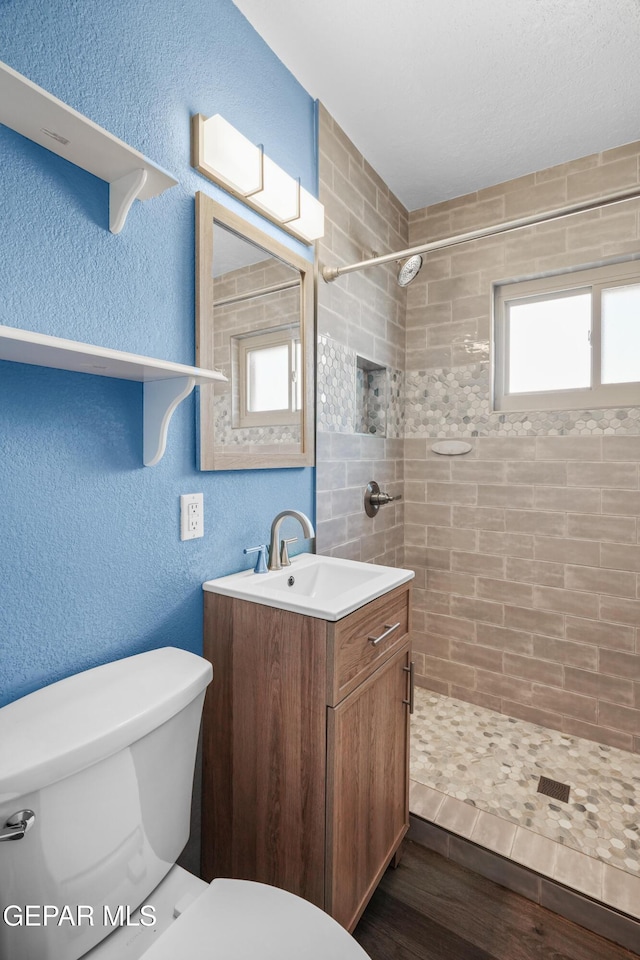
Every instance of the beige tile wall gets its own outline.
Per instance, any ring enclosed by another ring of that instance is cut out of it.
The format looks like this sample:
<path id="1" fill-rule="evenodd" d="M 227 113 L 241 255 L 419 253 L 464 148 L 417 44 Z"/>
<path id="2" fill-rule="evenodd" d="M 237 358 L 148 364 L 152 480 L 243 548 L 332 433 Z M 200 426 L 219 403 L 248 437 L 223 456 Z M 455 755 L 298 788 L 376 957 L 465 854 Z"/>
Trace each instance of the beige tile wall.
<path id="1" fill-rule="evenodd" d="M 414 622 L 420 682 L 434 690 L 551 727 L 623 748 L 640 750 L 640 435 L 640 410 L 605 411 L 606 420 L 579 412 L 564 420 L 550 415 L 518 423 L 490 411 L 489 378 L 491 284 L 640 255 L 640 203 L 631 202 L 433 253 L 408 292 L 407 310 L 405 484 L 405 563 L 416 571 Z M 410 246 L 640 183 L 640 144 L 636 143 L 531 175 L 410 214 Z M 466 437 L 474 448 L 466 457 L 443 458 L 429 451 L 434 436 Z"/>
<path id="2" fill-rule="evenodd" d="M 321 413 L 317 420 L 317 550 L 321 553 L 400 566 L 403 561 L 403 501 L 384 506 L 373 520 L 364 514 L 363 495 L 367 483 L 374 479 L 392 495 L 403 494 L 403 449 L 402 428 L 388 429 L 386 438 L 355 433 L 355 354 L 398 372 L 404 369 L 406 292 L 396 286 L 393 267 L 350 274 L 330 284 L 318 279 L 318 408 Z M 325 205 L 326 232 L 318 251 L 320 264 L 334 265 L 353 262 L 407 246 L 409 215 L 326 111 L 321 106 L 319 134 L 320 201 Z"/>

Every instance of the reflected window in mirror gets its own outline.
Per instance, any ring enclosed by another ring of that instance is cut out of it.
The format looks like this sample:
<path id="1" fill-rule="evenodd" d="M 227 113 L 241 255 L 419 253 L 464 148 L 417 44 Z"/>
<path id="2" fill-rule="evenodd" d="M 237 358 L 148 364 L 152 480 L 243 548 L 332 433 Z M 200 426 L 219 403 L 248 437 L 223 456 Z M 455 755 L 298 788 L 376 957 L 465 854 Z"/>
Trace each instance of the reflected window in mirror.
<path id="1" fill-rule="evenodd" d="M 196 196 L 196 312 L 198 365 L 220 368 L 229 381 L 200 389 L 200 469 L 234 469 L 285 466 L 303 466 L 313 464 L 313 264 L 200 193 Z"/>

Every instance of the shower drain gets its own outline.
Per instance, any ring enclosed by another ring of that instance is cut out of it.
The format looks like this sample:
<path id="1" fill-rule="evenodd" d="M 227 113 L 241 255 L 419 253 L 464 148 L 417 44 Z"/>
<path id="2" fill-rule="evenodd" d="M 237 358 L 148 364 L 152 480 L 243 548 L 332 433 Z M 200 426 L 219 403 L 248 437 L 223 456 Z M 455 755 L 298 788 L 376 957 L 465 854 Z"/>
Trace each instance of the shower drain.
<path id="1" fill-rule="evenodd" d="M 538 783 L 537 792 L 566 803 L 569 799 L 570 789 L 570 785 L 542 776 L 541 776 Z"/>

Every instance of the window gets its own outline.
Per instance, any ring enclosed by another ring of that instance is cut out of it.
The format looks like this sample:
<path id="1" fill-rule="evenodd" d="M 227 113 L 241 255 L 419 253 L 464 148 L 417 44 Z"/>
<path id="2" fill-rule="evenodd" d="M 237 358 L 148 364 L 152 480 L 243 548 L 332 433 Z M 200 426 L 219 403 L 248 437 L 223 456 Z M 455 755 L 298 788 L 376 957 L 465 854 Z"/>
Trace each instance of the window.
<path id="1" fill-rule="evenodd" d="M 244 427 L 278 425 L 299 423 L 302 404 L 302 359 L 299 326 L 294 331 L 279 329 L 238 338 L 239 408 L 239 426 Z"/>
<path id="2" fill-rule="evenodd" d="M 640 263 L 634 261 L 555 277 L 498 286 L 495 291 L 494 356 L 495 409 L 519 411 L 553 409 L 579 409 L 640 404 Z"/>

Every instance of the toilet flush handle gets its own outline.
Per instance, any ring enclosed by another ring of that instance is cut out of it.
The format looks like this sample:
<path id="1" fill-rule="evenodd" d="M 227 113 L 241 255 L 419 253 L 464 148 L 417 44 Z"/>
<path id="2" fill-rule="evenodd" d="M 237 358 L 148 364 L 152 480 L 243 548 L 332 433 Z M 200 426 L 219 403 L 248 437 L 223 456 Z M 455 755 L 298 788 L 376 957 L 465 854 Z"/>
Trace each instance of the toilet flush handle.
<path id="1" fill-rule="evenodd" d="M 0 833 L 0 842 L 5 841 L 9 841 L 22 839 L 35 821 L 35 814 L 32 810 L 26 809 L 17 812 L 10 816 Z"/>

